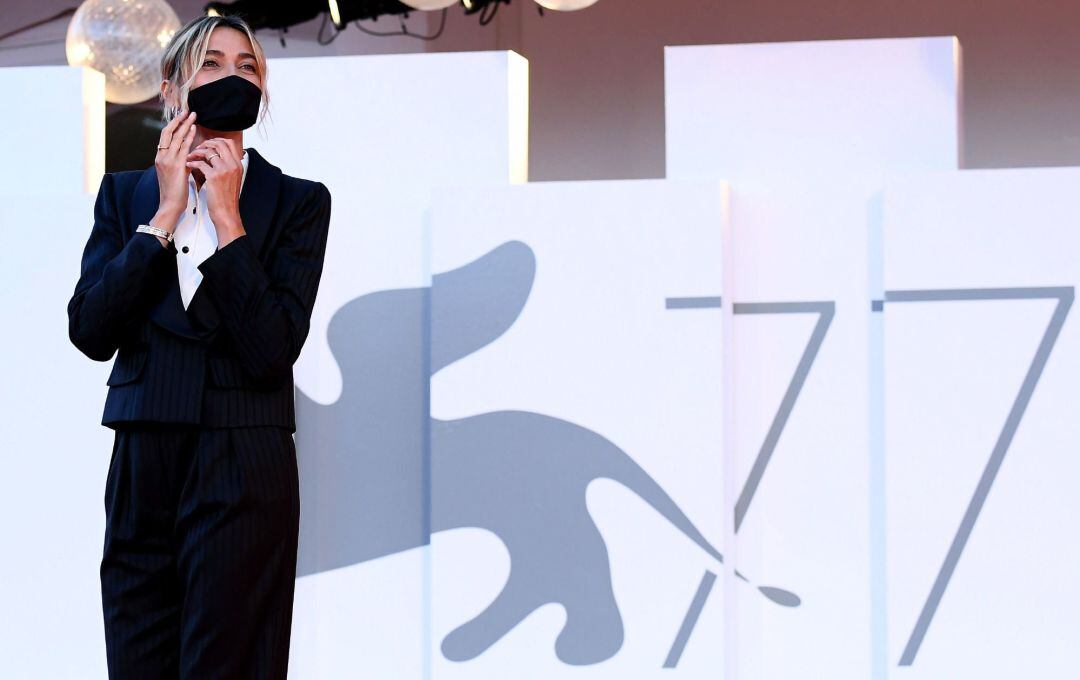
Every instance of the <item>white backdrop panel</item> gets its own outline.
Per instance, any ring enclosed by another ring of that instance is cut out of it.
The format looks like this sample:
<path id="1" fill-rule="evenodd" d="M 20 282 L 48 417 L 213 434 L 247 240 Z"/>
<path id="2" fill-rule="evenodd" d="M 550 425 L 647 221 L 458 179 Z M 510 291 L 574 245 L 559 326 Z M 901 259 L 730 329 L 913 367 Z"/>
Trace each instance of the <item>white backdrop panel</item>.
<path id="1" fill-rule="evenodd" d="M 0 563 L 0 600 L 4 601 L 0 624 L 1 676 L 16 679 L 61 678 L 104 678 L 106 663 L 98 573 L 104 537 L 104 491 L 112 444 L 112 431 L 99 426 L 110 365 L 89 360 L 68 341 L 66 307 L 78 275 L 83 239 L 59 234 L 57 228 L 80 234 L 87 230 L 95 196 L 76 193 L 56 193 L 44 201 L 26 201 L 19 195 L 0 194 L 0 222 L 8 245 L 0 253 L 3 284 L 0 288 L 0 313 L 6 321 L 0 349 L 8 359 L 0 406 L 8 421 L 3 449 L 4 473 L 0 479 L 0 527 L 5 545 Z M 77 162 L 82 150 L 72 148 L 49 163 Z M 63 653 L 57 653 L 58 640 L 62 642 Z"/>
<path id="2" fill-rule="evenodd" d="M 294 370 L 297 388 L 297 442 L 301 471 L 302 526 L 291 669 L 299 678 L 349 678 L 362 671 L 374 677 L 419 678 L 427 674 L 427 592 L 423 460 L 427 414 L 424 340 L 423 214 L 430 187 L 465 177 L 492 185 L 524 180 L 527 133 L 527 61 L 510 51 L 485 52 L 328 57 L 270 60 L 273 123 L 252 139 L 263 154 L 287 173 L 323 181 L 333 194 L 333 214 L 324 272 L 307 342 Z"/>
<path id="3" fill-rule="evenodd" d="M 958 111 L 959 45 L 954 37 L 936 37 L 665 47 L 665 101 L 667 177 L 721 176 L 735 180 L 769 178 L 787 172 L 799 174 L 874 173 L 891 168 L 955 169 L 958 156 Z"/>
<path id="4" fill-rule="evenodd" d="M 889 649 L 890 677 L 898 679 L 1060 677 L 1075 665 L 1075 641 L 1079 633 L 1080 586 L 1075 576 L 1080 550 L 1072 538 L 1080 529 L 1080 511 L 1075 490 L 1080 467 L 1074 448 L 1080 432 L 1075 406 L 1080 399 L 1080 340 L 1073 297 L 1080 275 L 1078 169 L 945 172 L 898 180 L 887 190 L 885 216 L 885 344 L 886 368 L 885 397 L 888 500 Z"/>
<path id="5" fill-rule="evenodd" d="M 1 629 L 5 678 L 105 677 L 105 655 L 98 570 L 103 542 L 105 477 L 111 454 L 112 432 L 99 426 L 110 366 L 89 361 L 68 342 L 66 307 L 79 274 L 80 261 L 104 164 L 104 76 L 90 68 L 46 66 L 0 69 L 0 89 L 33 105 L 9 106 L 0 111 L 1 138 L 8 153 L 19 160 L 0 169 L 0 231 L 7 244 L 1 256 L 0 314 L 9 322 L 0 347 L 11 360 L 1 405 L 12 425 L 4 449 L 5 475 L 0 487 L 0 522 L 8 546 L 0 573 L 0 596 L 6 605 Z M 65 654 L 54 654 L 56 639 L 65 640 Z"/>
<path id="6" fill-rule="evenodd" d="M 724 185 L 643 180 L 613 182 L 551 182 L 503 188 L 463 186 L 436 191 L 432 203 L 432 496 L 434 602 L 432 626 L 434 678 L 484 679 L 722 677 L 722 565 L 691 537 L 693 525 L 712 546 L 722 547 L 722 312 L 706 302 L 722 294 L 721 235 L 727 218 Z M 701 617 L 685 622 L 698 592 Z"/>
<path id="7" fill-rule="evenodd" d="M 300 575 L 297 586 L 291 668 L 297 678 L 353 678 L 358 672 L 403 679 L 424 677 L 428 660 L 424 631 L 427 612 L 421 466 L 426 405 L 419 368 L 426 356 L 418 307 L 377 306 L 376 317 L 340 322 L 346 348 L 334 355 L 326 338 L 331 318 L 357 298 L 404 288 L 424 289 L 422 215 L 430 185 L 466 176 L 492 184 L 524 180 L 527 127 L 527 63 L 509 52 L 468 53 L 271 60 L 272 116 L 268 140 L 250 131 L 245 142 L 289 174 L 323 181 L 335 199 L 326 268 L 307 346 L 295 369 L 298 397 L 299 436 L 303 497 Z M 6 335 L 0 347 L 19 359 L 4 397 L 4 409 L 14 421 L 31 425 L 12 434 L 8 482 L 4 487 L 5 530 L 17 559 L 7 560 L 3 590 L 10 628 L 5 629 L 5 677 L 105 677 L 105 665 L 97 566 L 100 561 L 104 515 L 101 504 L 113 433 L 99 425 L 109 365 L 92 363 L 67 342 L 65 308 L 75 284 L 103 165 L 103 146 L 86 142 L 82 130 L 103 130 L 104 99 L 91 96 L 95 80 L 86 70 L 46 68 L 31 74 L 0 70 L 3 83 L 33 82 L 38 97 L 57 102 L 55 118 L 37 120 L 46 138 L 66 140 L 39 166 L 20 166 L 21 177 L 5 180 L 0 222 L 6 239 L 2 310 L 7 319 L 34 319 L 29 333 Z M 352 340 L 394 346 L 398 382 L 360 391 L 396 411 L 396 419 L 361 422 L 345 401 L 340 367 Z M 14 179 L 29 179 L 49 200 L 25 202 L 27 188 Z M 69 193 L 84 188 L 82 171 L 96 166 L 87 196 Z M 8 115 L 6 129 L 36 129 Z M 397 505 L 386 503 L 370 489 L 392 492 Z M 64 639 L 65 655 L 55 655 L 55 635 Z M 57 238 L 56 225 L 66 225 L 69 238 Z M 55 168 L 79 169 L 67 180 Z M 371 452 L 393 457 L 385 466 Z M 29 522 L 27 508 L 40 508 Z"/>
<path id="8" fill-rule="evenodd" d="M 871 383 L 869 354 L 871 259 L 876 196 L 884 173 L 901 169 L 952 169 L 957 161 L 958 45 L 953 37 L 667 47 L 664 52 L 668 178 L 715 177 L 732 185 L 732 238 L 725 245 L 732 263 L 727 300 L 734 304 L 734 330 L 727 360 L 733 367 L 733 391 L 726 401 L 734 410 L 732 458 L 728 463 L 735 489 L 729 509 L 738 539 L 734 547 L 736 562 L 801 595 L 802 606 L 789 611 L 737 592 L 729 601 L 728 667 L 732 677 L 747 680 L 785 680 L 792 677 L 881 678 L 884 668 L 884 555 L 870 541 L 885 529 L 872 504 L 869 410 Z"/>
<path id="9" fill-rule="evenodd" d="M 104 169 L 105 121 L 105 79 L 103 74 L 88 67 L 48 66 L 0 68 L 0 91 L 4 92 L 7 105 L 0 108 L 0 140 L 10 161 L 0 168 L 0 191 L 14 195 L 42 197 L 60 193 L 73 194 L 79 192 L 96 193 Z"/>
<path id="10" fill-rule="evenodd" d="M 869 314 L 865 200 L 854 199 L 858 189 L 841 180 L 835 184 L 776 180 L 766 192 L 744 191 L 733 209 L 732 241 L 734 322 L 732 349 L 735 425 L 734 466 L 738 494 L 732 503 L 737 530 L 736 556 L 738 563 L 794 590 L 803 600 L 798 610 L 784 610 L 740 597 L 736 600 L 738 677 L 750 680 L 781 679 L 804 673 L 808 677 L 867 678 L 870 658 L 870 594 L 867 400 L 869 395 L 867 337 Z"/>
<path id="11" fill-rule="evenodd" d="M 333 218 L 324 277 L 312 319 L 312 332 L 294 371 L 298 388 L 323 404 L 335 400 L 341 389 L 341 377 L 329 356 L 325 333 L 331 315 L 353 297 L 376 289 L 416 285 L 421 243 L 421 220 L 431 186 L 459 182 L 462 175 L 484 185 L 526 181 L 528 64 L 520 55 L 507 51 L 451 53 L 322 57 L 270 60 L 270 86 L 275 94 L 266 131 L 254 127 L 251 142 L 286 173 L 321 180 L 333 193 Z M 361 257 L 386 259 L 388 253 L 403 256 L 408 264 L 371 268 Z"/>

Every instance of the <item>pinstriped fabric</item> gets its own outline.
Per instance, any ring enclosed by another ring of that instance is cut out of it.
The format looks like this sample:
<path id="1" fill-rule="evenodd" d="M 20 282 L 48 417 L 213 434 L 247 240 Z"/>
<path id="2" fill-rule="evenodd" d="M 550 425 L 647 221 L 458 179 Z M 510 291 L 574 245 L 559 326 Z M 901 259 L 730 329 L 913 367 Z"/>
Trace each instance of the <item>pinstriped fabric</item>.
<path id="1" fill-rule="evenodd" d="M 150 325 L 150 340 L 146 349 L 131 350 L 121 349 L 106 399 L 102 424 L 114 428 L 129 422 L 151 422 L 201 424 L 212 427 L 243 426 L 280 426 L 295 432 L 294 386 L 290 375 L 275 386 L 257 386 L 244 372 L 237 361 L 228 357 L 209 355 L 207 344 L 184 339 Z"/>
<path id="2" fill-rule="evenodd" d="M 286 387 L 264 392 L 260 391 L 233 389 L 207 389 L 203 395 L 203 412 L 201 420 L 204 425 L 214 427 L 237 426 L 272 425 L 284 427 L 291 432 L 295 431 L 295 408 L 293 384 L 290 380 Z"/>
<path id="3" fill-rule="evenodd" d="M 106 539 L 100 568 L 110 678 L 284 678 L 287 666 L 299 520 L 299 493 L 293 437 L 295 426 L 292 367 L 308 334 L 310 316 L 320 280 L 330 218 L 330 193 L 322 183 L 286 176 L 251 149 L 251 171 L 239 207 L 248 231 L 200 263 L 204 280 L 188 311 L 173 305 L 172 291 L 176 284 L 175 248 L 163 248 L 155 237 L 134 233 L 134 222 L 149 220 L 159 204 L 154 170 L 112 173 L 103 178 L 94 212 L 95 222 L 84 252 L 80 276 L 68 305 L 69 338 L 89 358 L 104 362 L 116 353 L 101 423 L 116 430 L 106 490 Z"/>
<path id="4" fill-rule="evenodd" d="M 213 428 L 180 425 L 118 428 L 105 491 L 106 531 L 101 570 L 109 678 L 274 679 L 286 677 L 290 641 L 299 523 L 299 485 L 292 433 L 281 427 Z"/>
<path id="5" fill-rule="evenodd" d="M 127 421 L 147 421 L 198 424 L 201 411 L 201 396 L 204 386 L 205 358 L 206 348 L 203 344 L 187 341 L 155 329 L 146 349 L 128 350 L 122 348 L 108 382 L 110 386 L 106 399 L 102 424 L 112 427 Z"/>
<path id="6" fill-rule="evenodd" d="M 106 361 L 145 315 L 153 298 L 164 290 L 170 266 L 175 268 L 174 249 L 164 248 L 156 237 L 145 233 L 135 233 L 125 242 L 116 203 L 114 184 L 115 174 L 107 173 L 102 178 L 94 206 L 94 225 L 83 251 L 80 276 L 67 307 L 69 321 L 68 330 L 70 340 L 88 356 L 99 361 Z M 134 172 L 120 173 L 127 179 L 133 179 Z"/>
<path id="7" fill-rule="evenodd" d="M 129 205 L 142 194 L 131 194 L 143 172 L 108 173 L 102 182 L 95 207 L 95 223 L 84 252 L 80 277 L 68 306 L 70 340 L 92 359 L 103 361 L 116 354 L 101 422 L 108 427 L 147 422 L 202 424 L 209 426 L 280 426 L 295 432 L 293 366 L 307 337 L 311 313 L 320 282 L 330 220 L 331 196 L 325 184 L 283 175 L 274 220 L 280 226 L 263 245 L 261 257 L 250 234 L 236 238 L 198 265 L 204 276 L 200 291 L 222 322 L 211 337 L 189 337 L 147 311 L 167 297 L 169 277 L 176 277 L 175 249 L 164 249 L 155 237 L 135 233 L 124 238 Z M 271 165 L 252 152 L 254 178 L 267 178 Z M 250 188 L 257 193 L 260 184 L 252 181 Z"/>
<path id="8" fill-rule="evenodd" d="M 179 665 L 178 639 L 181 591 L 175 571 L 171 533 L 171 517 L 167 509 L 177 504 L 175 470 L 154 462 L 180 458 L 183 439 L 164 440 L 119 430 L 114 436 L 113 451 L 106 483 L 105 504 L 107 523 L 100 573 L 106 637 L 106 652 L 110 678 L 164 678 L 177 676 Z M 140 456 L 133 458 L 132 448 L 138 448 Z"/>
<path id="9" fill-rule="evenodd" d="M 247 372 L 259 382 L 273 381 L 289 372 L 299 355 L 309 330 L 310 317 L 321 277 L 331 209 L 331 196 L 324 184 L 316 182 L 288 220 L 292 228 L 285 230 L 273 246 L 274 255 L 267 268 L 262 265 L 249 237 L 243 236 L 233 240 L 199 265 L 198 269 L 204 274 L 203 282 L 220 313 L 221 321 L 238 352 L 238 360 Z"/>

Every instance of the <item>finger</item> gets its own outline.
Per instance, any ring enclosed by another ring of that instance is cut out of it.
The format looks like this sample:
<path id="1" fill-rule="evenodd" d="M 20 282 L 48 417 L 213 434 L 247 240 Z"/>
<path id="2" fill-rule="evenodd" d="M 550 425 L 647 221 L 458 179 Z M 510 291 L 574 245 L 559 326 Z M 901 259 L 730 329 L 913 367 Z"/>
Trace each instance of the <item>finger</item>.
<path id="1" fill-rule="evenodd" d="M 197 129 L 195 125 L 188 125 L 188 128 L 184 136 L 182 143 L 176 151 L 183 151 L 184 153 L 188 153 L 194 140 L 195 134 Z"/>
<path id="2" fill-rule="evenodd" d="M 180 127 L 184 122 L 189 112 L 184 110 L 179 114 L 172 118 L 162 131 L 159 146 L 169 146 L 178 133 L 182 135 Z"/>
<path id="3" fill-rule="evenodd" d="M 167 124 L 162 130 L 159 136 L 158 147 L 168 147 L 172 137 L 176 119 L 175 118 Z M 159 152 L 163 149 L 159 148 Z"/>
<path id="4" fill-rule="evenodd" d="M 158 147 L 168 147 L 169 146 L 176 127 L 178 123 L 178 117 L 175 117 L 163 127 L 159 137 Z M 159 148 L 158 151 L 159 152 L 163 150 Z"/>
<path id="5" fill-rule="evenodd" d="M 193 150 L 187 154 L 186 160 L 199 160 L 208 164 L 217 169 L 228 167 L 228 161 L 223 161 L 220 152 L 208 147 Z"/>
<path id="6" fill-rule="evenodd" d="M 221 153 L 212 148 L 209 148 L 204 155 L 202 161 L 214 168 L 219 168 L 225 165 L 225 161 L 221 160 Z"/>
<path id="7" fill-rule="evenodd" d="M 207 162 L 211 162 L 215 168 L 222 169 L 231 169 L 238 165 L 237 161 L 234 159 L 227 143 L 219 139 L 211 139 L 206 141 L 207 146 L 211 149 L 206 158 Z"/>
<path id="8" fill-rule="evenodd" d="M 191 169 L 197 169 L 201 171 L 205 177 L 210 178 L 213 174 L 213 167 L 204 161 L 195 160 L 185 162 L 186 166 Z"/>
<path id="9" fill-rule="evenodd" d="M 171 145 L 173 153 L 179 150 L 186 150 L 187 147 L 185 143 L 188 139 L 188 136 L 192 134 L 195 129 L 194 123 L 196 116 L 194 112 L 190 112 L 179 125 L 177 131 L 173 136 Z"/>
<path id="10" fill-rule="evenodd" d="M 235 164 L 239 164 L 240 160 L 240 155 L 238 151 L 238 143 L 234 140 L 223 138 L 212 138 L 219 141 L 224 145 Z"/>
<path id="11" fill-rule="evenodd" d="M 219 138 L 212 138 L 205 141 L 206 145 L 218 153 L 219 152 L 222 162 L 230 166 L 238 162 L 233 151 L 227 140 Z"/>
<path id="12" fill-rule="evenodd" d="M 167 127 L 163 134 L 158 146 L 163 148 L 157 149 L 158 153 L 165 153 L 170 154 L 174 153 L 178 143 L 185 139 L 186 130 L 182 127 L 183 121 L 178 117 L 170 121 L 171 130 Z"/>

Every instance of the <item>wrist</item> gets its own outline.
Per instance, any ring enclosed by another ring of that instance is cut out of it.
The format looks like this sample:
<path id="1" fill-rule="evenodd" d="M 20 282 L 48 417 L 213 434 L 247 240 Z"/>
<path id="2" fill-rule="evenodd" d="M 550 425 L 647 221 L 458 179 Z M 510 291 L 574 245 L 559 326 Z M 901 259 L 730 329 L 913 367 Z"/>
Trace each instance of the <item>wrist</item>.
<path id="1" fill-rule="evenodd" d="M 218 239 L 218 244 L 219 248 L 223 247 L 237 238 L 246 234 L 246 232 L 240 220 L 226 219 L 221 224 L 215 223 Z"/>
<path id="2" fill-rule="evenodd" d="M 159 207 L 158 211 L 148 222 L 149 225 L 165 231 L 171 236 L 180 218 L 180 213 L 173 214 L 170 210 Z M 169 238 L 156 234 L 154 235 L 165 250 L 170 246 Z"/>
<path id="3" fill-rule="evenodd" d="M 159 206 L 158 210 L 148 223 L 156 227 L 164 229 L 172 234 L 184 211 L 184 207 Z"/>

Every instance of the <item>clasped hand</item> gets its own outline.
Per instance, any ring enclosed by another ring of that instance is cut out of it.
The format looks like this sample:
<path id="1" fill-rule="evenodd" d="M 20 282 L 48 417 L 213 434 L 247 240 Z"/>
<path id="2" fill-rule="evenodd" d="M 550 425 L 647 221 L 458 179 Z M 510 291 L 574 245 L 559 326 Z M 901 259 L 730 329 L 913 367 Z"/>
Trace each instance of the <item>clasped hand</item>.
<path id="1" fill-rule="evenodd" d="M 155 165 L 159 188 L 159 210 L 151 221 L 152 225 L 172 232 L 180 215 L 188 205 L 189 175 L 193 173 L 205 183 L 209 215 L 217 231 L 219 248 L 245 233 L 239 214 L 239 194 L 243 179 L 242 150 L 239 143 L 225 138 L 210 138 L 192 148 L 197 129 L 195 113 L 183 110 L 162 129 L 155 159 Z M 167 241 L 160 236 L 163 247 L 167 247 Z"/>
<path id="2" fill-rule="evenodd" d="M 234 141 L 223 138 L 209 138 L 188 152 L 185 164 L 193 173 L 201 173 L 206 187 L 207 205 L 210 217 L 218 232 L 219 240 L 219 248 L 229 241 L 243 233 L 239 212 L 239 198 L 244 170 L 241 160 L 242 151 Z"/>

